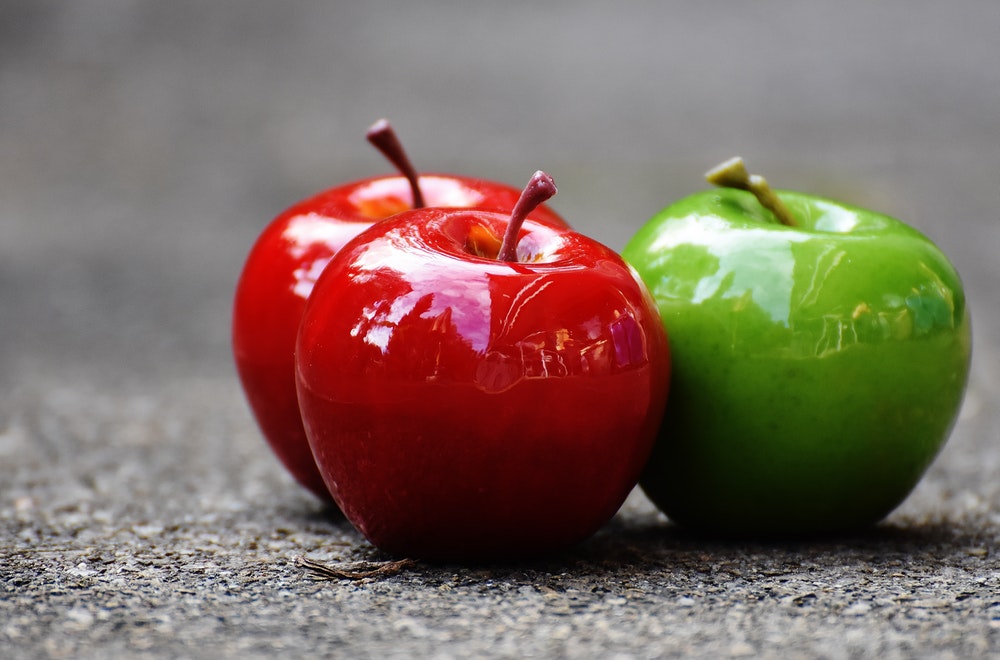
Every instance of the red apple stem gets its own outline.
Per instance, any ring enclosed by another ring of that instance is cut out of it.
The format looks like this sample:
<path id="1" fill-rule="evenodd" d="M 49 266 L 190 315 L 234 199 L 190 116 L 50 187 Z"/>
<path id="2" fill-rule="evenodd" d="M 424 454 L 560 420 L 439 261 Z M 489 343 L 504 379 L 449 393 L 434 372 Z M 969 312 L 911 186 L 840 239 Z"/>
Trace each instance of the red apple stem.
<path id="1" fill-rule="evenodd" d="M 505 232 L 497 258 L 500 261 L 517 261 L 517 255 L 516 250 L 520 229 L 528 215 L 541 204 L 556 194 L 557 189 L 551 176 L 539 170 L 534 173 L 523 190 L 511 213 L 511 217 Z"/>
<path id="2" fill-rule="evenodd" d="M 411 187 L 413 202 L 413 208 L 424 208 L 425 202 L 419 184 L 419 178 L 393 128 L 387 119 L 379 119 L 369 129 L 366 135 L 368 141 L 380 151 L 397 169 L 408 181 Z"/>
<path id="3" fill-rule="evenodd" d="M 800 225 L 794 216 L 771 188 L 763 176 L 749 174 L 742 158 L 737 156 L 728 160 L 717 166 L 705 174 L 706 180 L 713 185 L 738 189 L 750 192 L 756 197 L 760 204 L 770 211 L 781 224 L 792 227 Z"/>

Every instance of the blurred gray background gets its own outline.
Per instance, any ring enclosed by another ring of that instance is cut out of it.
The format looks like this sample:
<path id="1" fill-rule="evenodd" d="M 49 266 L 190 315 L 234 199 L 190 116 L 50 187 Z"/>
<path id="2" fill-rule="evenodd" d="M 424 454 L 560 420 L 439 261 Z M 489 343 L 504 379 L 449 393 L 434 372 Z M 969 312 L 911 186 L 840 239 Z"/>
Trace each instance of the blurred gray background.
<path id="1" fill-rule="evenodd" d="M 562 2 L 428 3 L 97 0 L 0 2 L 0 581 L 9 597 L 0 608 L 0 641 L 28 656 L 267 654 L 277 649 L 362 655 L 439 652 L 445 655 L 853 655 L 982 654 L 1000 651 L 998 508 L 1000 361 L 1000 5 L 992 0 L 799 3 Z M 362 135 L 382 115 L 391 118 L 419 169 L 492 177 L 519 186 L 539 167 L 554 175 L 561 191 L 552 204 L 578 229 L 618 249 L 650 215 L 679 197 L 702 188 L 705 169 L 737 153 L 776 186 L 810 191 L 894 214 L 925 232 L 949 254 L 966 282 L 974 317 L 975 355 L 969 394 L 956 433 L 926 479 L 890 523 L 890 534 L 799 548 L 705 544 L 676 532 L 635 496 L 605 536 L 564 561 L 514 569 L 432 569 L 377 584 L 385 601 L 362 589 L 314 585 L 287 562 L 296 552 L 329 559 L 376 556 L 348 527 L 325 512 L 286 477 L 257 434 L 236 383 L 228 346 L 230 299 L 244 257 L 262 227 L 284 207 L 323 188 L 389 170 Z M 325 621 L 323 598 L 336 598 L 337 619 Z M 569 570 L 576 601 L 557 582 Z M 542 605 L 576 606 L 569 618 Z M 771 578 L 751 575 L 765 564 Z"/>

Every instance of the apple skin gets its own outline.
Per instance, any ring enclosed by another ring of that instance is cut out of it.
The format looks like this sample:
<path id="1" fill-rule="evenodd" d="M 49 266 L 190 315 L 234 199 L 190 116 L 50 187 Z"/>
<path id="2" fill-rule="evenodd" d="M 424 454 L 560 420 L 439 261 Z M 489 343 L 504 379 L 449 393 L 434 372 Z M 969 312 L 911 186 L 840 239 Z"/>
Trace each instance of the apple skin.
<path id="1" fill-rule="evenodd" d="M 670 351 L 655 305 L 636 274 L 611 250 L 585 236 L 527 220 L 521 229 L 517 262 L 470 254 L 469 244 L 486 233 L 498 244 L 509 218 L 499 213 L 428 209 L 404 213 L 373 227 L 346 246 L 327 266 L 305 308 L 296 351 L 298 395 L 308 438 L 328 488 L 346 516 L 374 545 L 394 555 L 434 560 L 506 559 L 545 554 L 586 539 L 613 516 L 634 486 L 649 455 L 667 397 Z"/>
<path id="2" fill-rule="evenodd" d="M 799 228 L 781 226 L 747 191 L 720 189 L 701 192 L 680 200 L 653 217 L 627 244 L 622 256 L 638 270 L 656 300 L 670 337 L 673 361 L 671 395 L 655 450 L 640 482 L 645 493 L 673 522 L 706 533 L 743 536 L 798 536 L 832 534 L 869 526 L 884 518 L 910 493 L 943 445 L 957 417 L 968 376 L 971 351 L 970 321 L 959 276 L 941 251 L 919 232 L 885 215 L 794 192 L 777 192 L 800 222 Z"/>
<path id="3" fill-rule="evenodd" d="M 236 289 L 232 325 L 232 344 L 236 367 L 249 405 L 268 444 L 297 481 L 321 499 L 329 501 L 330 496 L 317 469 L 302 426 L 294 382 L 294 346 L 301 316 L 316 279 L 334 254 L 353 237 L 378 221 L 412 207 L 412 195 L 409 181 L 404 176 L 392 175 L 368 178 L 332 188 L 301 201 L 279 214 L 264 230 L 249 253 Z M 516 203 L 521 191 L 505 184 L 454 175 L 428 174 L 419 176 L 420 188 L 429 206 L 479 207 L 507 211 Z M 547 206 L 538 208 L 533 216 L 558 228 L 567 224 Z"/>

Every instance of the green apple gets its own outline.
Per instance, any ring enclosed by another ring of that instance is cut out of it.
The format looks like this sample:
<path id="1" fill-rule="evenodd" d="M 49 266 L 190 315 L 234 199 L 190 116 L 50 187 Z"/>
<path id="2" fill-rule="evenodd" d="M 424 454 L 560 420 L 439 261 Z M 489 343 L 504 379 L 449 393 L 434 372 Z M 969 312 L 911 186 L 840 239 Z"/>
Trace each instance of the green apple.
<path id="1" fill-rule="evenodd" d="M 628 243 L 622 255 L 636 269 L 655 297 L 671 342 L 673 357 L 671 393 L 654 453 L 640 483 L 651 500 L 676 523 L 699 530 L 730 535 L 794 536 L 841 532 L 877 523 L 906 498 L 942 447 L 956 419 L 965 390 L 971 355 L 970 321 L 960 278 L 950 262 L 928 238 L 902 222 L 878 213 L 796 192 L 771 191 L 762 177 L 748 175 L 740 159 L 732 159 L 706 176 L 720 187 L 688 196 L 655 215 Z"/>

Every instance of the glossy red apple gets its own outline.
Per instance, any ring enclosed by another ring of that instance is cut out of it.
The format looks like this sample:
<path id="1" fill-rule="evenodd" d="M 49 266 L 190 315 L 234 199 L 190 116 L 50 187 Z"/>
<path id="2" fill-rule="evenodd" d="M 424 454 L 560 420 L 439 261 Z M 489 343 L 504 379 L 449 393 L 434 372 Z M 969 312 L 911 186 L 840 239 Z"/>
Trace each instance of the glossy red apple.
<path id="1" fill-rule="evenodd" d="M 369 129 L 368 139 L 394 162 L 403 174 L 369 178 L 330 189 L 297 203 L 277 216 L 263 232 L 249 254 L 236 289 L 232 327 L 232 343 L 237 370 L 252 411 L 269 445 L 296 480 L 322 499 L 330 499 L 305 438 L 295 393 L 293 353 L 297 331 L 305 303 L 315 282 L 332 256 L 350 239 L 379 220 L 422 204 L 451 207 L 475 207 L 509 211 L 516 202 L 521 191 L 500 183 L 452 175 L 416 175 L 387 121 L 381 120 Z M 534 216 L 540 221 L 562 228 L 566 223 L 548 208 L 539 208 Z"/>
<path id="2" fill-rule="evenodd" d="M 506 559 L 552 551 L 585 539 L 613 516 L 635 483 L 650 453 L 666 399 L 669 375 L 669 352 L 665 332 L 653 300 L 635 273 L 610 249 L 578 233 L 536 222 L 531 206 L 555 191 L 550 179 L 538 173 L 512 215 L 479 210 L 425 209 L 402 213 L 367 230 L 338 253 L 320 277 L 305 309 L 297 343 L 296 368 L 299 399 L 308 438 L 327 486 L 349 520 L 376 546 L 395 555 L 440 560 Z"/>

